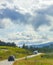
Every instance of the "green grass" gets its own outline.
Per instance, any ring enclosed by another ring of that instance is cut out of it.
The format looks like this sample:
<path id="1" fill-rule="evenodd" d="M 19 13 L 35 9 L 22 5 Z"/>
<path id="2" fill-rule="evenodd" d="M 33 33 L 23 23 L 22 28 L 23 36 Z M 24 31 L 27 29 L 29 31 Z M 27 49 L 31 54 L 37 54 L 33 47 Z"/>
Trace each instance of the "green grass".
<path id="1" fill-rule="evenodd" d="M 21 61 L 17 61 L 12 65 L 53 65 L 53 58 L 48 57 L 50 58 L 48 58 L 44 55 L 46 55 L 48 54 L 44 54 L 42 55 L 40 55 L 29 59 L 19 60 Z"/>
<path id="2" fill-rule="evenodd" d="M 13 55 L 17 58 L 23 57 L 29 55 L 29 53 L 32 53 L 30 51 L 16 47 L 4 46 L 0 46 L 0 60 L 2 60 L 6 59 L 11 55 Z"/>

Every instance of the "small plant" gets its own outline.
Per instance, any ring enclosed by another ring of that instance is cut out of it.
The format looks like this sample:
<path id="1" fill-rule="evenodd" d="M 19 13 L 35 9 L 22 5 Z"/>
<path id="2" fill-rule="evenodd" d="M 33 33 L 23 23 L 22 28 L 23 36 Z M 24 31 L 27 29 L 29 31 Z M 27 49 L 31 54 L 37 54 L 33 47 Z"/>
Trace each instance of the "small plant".
<path id="1" fill-rule="evenodd" d="M 27 60 L 27 57 L 25 57 L 25 60 Z"/>

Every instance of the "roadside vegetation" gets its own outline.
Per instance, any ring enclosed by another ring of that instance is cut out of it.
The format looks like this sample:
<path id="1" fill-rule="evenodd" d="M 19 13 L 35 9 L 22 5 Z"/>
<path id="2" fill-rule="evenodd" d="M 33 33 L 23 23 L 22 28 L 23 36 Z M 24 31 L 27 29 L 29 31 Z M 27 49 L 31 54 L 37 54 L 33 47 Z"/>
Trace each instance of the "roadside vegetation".
<path id="1" fill-rule="evenodd" d="M 16 57 L 14 58 L 19 58 L 24 57 L 31 54 L 33 52 L 30 52 L 30 51 L 23 48 L 21 48 L 17 47 L 15 43 L 14 42 L 10 43 L 11 42 L 5 42 L 0 40 L 0 60 L 9 59 L 7 58 L 11 55 L 14 55 Z"/>
<path id="2" fill-rule="evenodd" d="M 16 47 L 12 46 L 0 46 L 0 60 L 8 59 L 8 58 L 10 55 L 14 55 L 16 57 L 14 58 L 19 58 L 24 57 L 31 54 L 31 52 L 25 49 L 22 49 L 15 46 Z"/>
<path id="3" fill-rule="evenodd" d="M 22 48 L 17 47 L 15 43 L 6 42 L 8 43 L 0 41 L 0 62 L 2 60 L 9 59 L 7 58 L 11 55 L 14 55 L 16 57 L 14 58 L 19 58 L 26 57 L 26 58 L 22 60 L 17 61 L 12 65 L 53 65 L 53 44 L 49 46 L 38 48 L 30 47 L 30 49 L 27 45 L 26 47 L 24 44 Z M 39 52 L 44 53 L 40 55 L 29 59 L 27 57 L 28 55 L 32 55 L 35 50 L 36 52 L 36 49 L 39 53 L 41 53 Z"/>
<path id="4" fill-rule="evenodd" d="M 21 61 L 17 61 L 12 65 L 53 65 L 53 53 L 49 54 L 51 53 L 47 54 L 43 54 L 29 59 L 19 60 Z M 51 57 L 50 58 L 50 56 L 51 56 Z"/>
<path id="5" fill-rule="evenodd" d="M 37 50 L 39 53 L 43 53 L 43 54 L 36 57 L 25 60 L 26 59 L 19 61 L 17 61 L 13 64 L 16 65 L 53 65 L 53 44 L 50 44 L 50 45 L 42 47 L 38 48 L 40 47 L 32 47 L 31 45 L 30 49 L 28 46 L 23 45 L 23 48 L 26 49 L 27 49 L 33 52 L 33 51 Z"/>

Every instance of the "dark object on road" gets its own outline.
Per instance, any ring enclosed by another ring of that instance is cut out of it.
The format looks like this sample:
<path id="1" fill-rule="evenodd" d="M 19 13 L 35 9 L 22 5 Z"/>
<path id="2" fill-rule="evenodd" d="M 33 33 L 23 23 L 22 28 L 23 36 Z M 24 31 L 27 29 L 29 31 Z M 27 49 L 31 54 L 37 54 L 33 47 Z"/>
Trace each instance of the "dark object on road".
<path id="1" fill-rule="evenodd" d="M 33 54 L 38 54 L 38 51 L 34 51 Z"/>
<path id="2" fill-rule="evenodd" d="M 8 59 L 8 61 L 14 61 L 15 59 L 15 57 L 13 56 L 9 56 Z"/>

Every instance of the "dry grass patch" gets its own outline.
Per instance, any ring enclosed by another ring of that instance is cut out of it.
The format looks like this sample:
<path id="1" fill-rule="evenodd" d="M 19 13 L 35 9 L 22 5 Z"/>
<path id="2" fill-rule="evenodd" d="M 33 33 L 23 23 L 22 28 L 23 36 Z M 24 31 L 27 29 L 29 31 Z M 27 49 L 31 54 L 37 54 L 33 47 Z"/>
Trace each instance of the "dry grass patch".
<path id="1" fill-rule="evenodd" d="M 36 56 L 38 57 L 29 58 L 31 59 L 26 59 L 18 61 L 17 61 L 12 65 L 53 65 L 53 59 L 41 58 L 41 56 Z"/>

